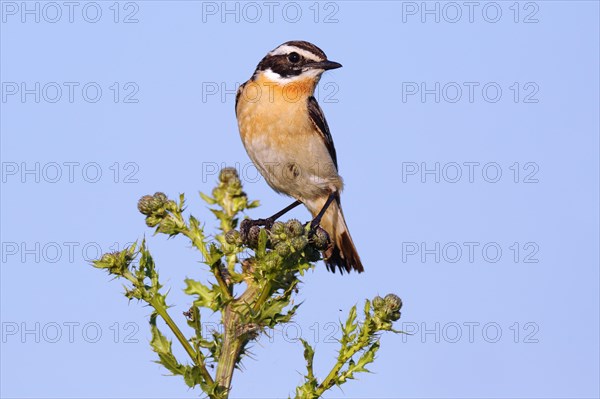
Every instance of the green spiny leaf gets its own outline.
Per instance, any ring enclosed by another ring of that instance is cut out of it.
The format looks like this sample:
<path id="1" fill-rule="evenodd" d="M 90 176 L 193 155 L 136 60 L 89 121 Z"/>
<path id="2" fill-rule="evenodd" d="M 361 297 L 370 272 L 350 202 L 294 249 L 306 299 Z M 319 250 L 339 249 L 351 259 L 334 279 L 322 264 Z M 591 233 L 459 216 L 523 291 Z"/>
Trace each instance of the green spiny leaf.
<path id="1" fill-rule="evenodd" d="M 182 375 L 185 371 L 185 366 L 180 364 L 176 359 L 171 350 L 171 342 L 163 335 L 155 324 L 151 324 L 152 340 L 151 338 L 150 344 L 153 350 L 158 354 L 159 358 L 157 362 L 161 364 L 174 375 Z"/>
<path id="2" fill-rule="evenodd" d="M 300 339 L 304 347 L 304 352 L 303 354 L 306 361 L 307 372 L 307 376 L 306 376 L 308 380 L 314 380 L 313 364 L 314 356 L 314 350 L 310 344 L 305 340 L 301 338 L 302 339 Z"/>
<path id="3" fill-rule="evenodd" d="M 198 231 L 202 231 L 202 229 L 200 226 L 200 222 L 192 215 L 190 215 L 189 218 L 189 222 L 190 228 L 191 230 L 196 232 Z"/>
<path id="4" fill-rule="evenodd" d="M 197 295 L 198 299 L 194 301 L 194 305 L 209 308 L 215 311 L 218 310 L 221 303 L 219 292 L 219 288 L 213 284 L 213 289 L 212 289 L 198 281 L 191 279 L 184 279 L 187 286 L 184 290 L 185 293 L 189 295 Z"/>
<path id="5" fill-rule="evenodd" d="M 376 354 L 380 347 L 379 339 L 377 340 L 362 354 L 357 363 L 355 372 L 370 372 L 364 367 L 373 362 Z"/>
<path id="6" fill-rule="evenodd" d="M 345 335 L 349 335 L 355 331 L 357 327 L 356 319 L 357 315 L 356 306 L 355 304 L 351 309 L 348 316 L 347 320 L 344 326 L 343 327 L 343 332 Z"/>
<path id="7" fill-rule="evenodd" d="M 207 203 L 211 205 L 216 204 L 217 201 L 212 197 L 201 192 L 199 194 L 202 199 Z"/>
<path id="8" fill-rule="evenodd" d="M 186 366 L 184 372 L 183 376 L 185 382 L 188 386 L 193 388 L 197 385 L 201 385 L 204 381 L 201 374 L 199 367 L 195 366 Z"/>

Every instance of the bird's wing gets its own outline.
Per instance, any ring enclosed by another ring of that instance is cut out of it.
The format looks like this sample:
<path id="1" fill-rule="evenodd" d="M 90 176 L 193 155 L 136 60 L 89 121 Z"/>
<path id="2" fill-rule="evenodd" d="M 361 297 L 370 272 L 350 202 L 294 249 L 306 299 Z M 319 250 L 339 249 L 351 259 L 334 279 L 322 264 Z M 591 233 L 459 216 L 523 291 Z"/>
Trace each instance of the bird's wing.
<path id="1" fill-rule="evenodd" d="M 241 94 L 247 82 L 241 84 L 238 89 L 236 95 L 235 103 L 235 107 L 236 117 L 237 115 L 237 107 L 239 100 Z"/>
<path id="2" fill-rule="evenodd" d="M 337 158 L 332 136 L 331 135 L 328 125 L 322 110 L 319 105 L 316 99 L 312 95 L 308 99 L 308 110 L 311 121 L 312 121 L 326 146 L 336 168 L 338 170 Z"/>

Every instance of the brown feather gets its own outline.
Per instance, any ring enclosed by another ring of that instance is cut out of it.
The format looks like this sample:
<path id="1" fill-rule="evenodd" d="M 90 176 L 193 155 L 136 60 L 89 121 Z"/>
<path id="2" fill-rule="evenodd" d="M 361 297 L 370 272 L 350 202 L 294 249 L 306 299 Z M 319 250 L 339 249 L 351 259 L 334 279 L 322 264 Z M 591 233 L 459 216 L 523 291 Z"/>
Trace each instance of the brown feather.
<path id="1" fill-rule="evenodd" d="M 360 273 L 364 271 L 362 263 L 347 227 L 338 197 L 337 201 L 333 201 L 321 220 L 321 226 L 329 234 L 331 242 L 330 247 L 323 252 L 324 259 L 327 269 L 335 273 L 337 267 L 342 274 L 354 270 Z M 312 208 L 311 211 L 315 216 L 321 209 Z"/>

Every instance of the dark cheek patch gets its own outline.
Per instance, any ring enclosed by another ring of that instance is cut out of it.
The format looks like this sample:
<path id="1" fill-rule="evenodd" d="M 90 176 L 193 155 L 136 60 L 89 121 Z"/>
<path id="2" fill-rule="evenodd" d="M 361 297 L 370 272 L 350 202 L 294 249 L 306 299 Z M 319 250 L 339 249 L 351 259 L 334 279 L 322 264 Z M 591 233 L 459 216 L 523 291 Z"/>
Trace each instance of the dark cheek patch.
<path id="1" fill-rule="evenodd" d="M 300 69 L 293 69 L 286 65 L 284 65 L 278 64 L 280 65 L 275 65 L 271 67 L 272 71 L 278 74 L 284 78 L 292 76 L 297 76 L 303 71 Z"/>
<path id="2" fill-rule="evenodd" d="M 298 63 L 292 66 L 287 60 L 286 55 L 276 56 L 266 57 L 260 62 L 257 68 L 258 70 L 262 70 L 264 71 L 270 69 L 279 75 L 284 78 L 301 75 L 302 69 L 301 65 L 305 63 L 305 60 L 303 59 Z"/>

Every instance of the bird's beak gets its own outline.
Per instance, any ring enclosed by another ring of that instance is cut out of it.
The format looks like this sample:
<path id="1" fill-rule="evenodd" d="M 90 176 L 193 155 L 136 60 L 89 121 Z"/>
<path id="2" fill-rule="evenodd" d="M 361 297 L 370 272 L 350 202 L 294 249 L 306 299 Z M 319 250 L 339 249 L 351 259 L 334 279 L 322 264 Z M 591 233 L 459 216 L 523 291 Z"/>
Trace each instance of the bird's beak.
<path id="1" fill-rule="evenodd" d="M 307 67 L 311 69 L 320 69 L 327 70 L 336 69 L 342 67 L 340 63 L 332 61 L 326 60 L 325 61 L 308 63 L 309 64 L 305 64 L 305 67 Z"/>

